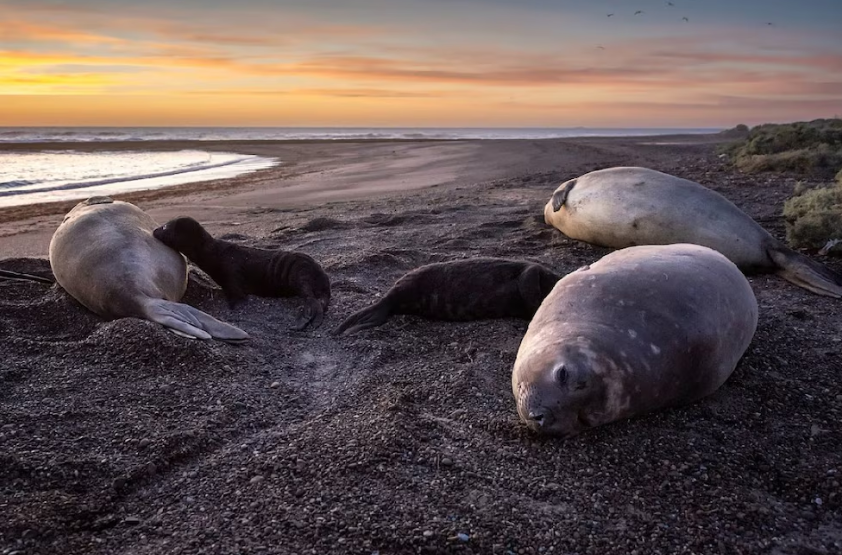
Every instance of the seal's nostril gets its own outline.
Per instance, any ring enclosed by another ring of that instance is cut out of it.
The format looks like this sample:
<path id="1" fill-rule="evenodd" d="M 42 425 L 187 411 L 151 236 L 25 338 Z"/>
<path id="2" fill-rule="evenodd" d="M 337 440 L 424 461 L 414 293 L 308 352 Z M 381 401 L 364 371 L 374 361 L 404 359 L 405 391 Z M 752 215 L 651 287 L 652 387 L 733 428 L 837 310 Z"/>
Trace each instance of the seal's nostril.
<path id="1" fill-rule="evenodd" d="M 535 422 L 539 426 L 544 423 L 545 414 L 541 411 L 530 411 L 528 416 L 531 421 Z"/>

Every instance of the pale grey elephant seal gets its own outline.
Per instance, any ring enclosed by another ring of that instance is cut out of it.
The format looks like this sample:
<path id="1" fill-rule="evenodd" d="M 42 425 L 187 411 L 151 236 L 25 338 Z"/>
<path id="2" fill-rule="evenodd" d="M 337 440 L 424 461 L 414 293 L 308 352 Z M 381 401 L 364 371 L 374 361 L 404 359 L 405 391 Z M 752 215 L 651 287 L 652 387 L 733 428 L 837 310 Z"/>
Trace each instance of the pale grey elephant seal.
<path id="1" fill-rule="evenodd" d="M 192 307 L 178 302 L 185 292 L 187 284 L 187 265 L 183 256 L 154 238 L 152 234 L 157 225 L 151 217 L 134 205 L 104 197 L 93 197 L 76 205 L 65 217 L 53 236 L 49 248 L 50 263 L 58 284 L 85 307 L 106 319 L 136 317 L 156 322 L 182 335 L 202 339 L 214 338 L 234 342 L 248 339 L 248 334 L 238 328 L 222 322 Z"/>
<path id="2" fill-rule="evenodd" d="M 759 311 L 752 289 L 739 269 L 724 256 L 708 248 L 688 243 L 662 246 L 640 246 L 619 250 L 561 279 L 536 312 L 521 343 L 513 369 L 512 386 L 520 418 L 534 431 L 568 438 L 586 429 L 658 409 L 692 402 L 716 391 L 733 371 L 754 335 Z"/>
<path id="3" fill-rule="evenodd" d="M 822 295 L 842 298 L 842 275 L 790 249 L 774 238 L 750 217 L 721 195 L 697 183 L 653 170 L 639 167 L 615 167 L 589 173 L 560 185 L 544 208 L 545 221 L 571 238 L 606 247 L 623 248 L 631 246 L 688 243 L 703 245 L 720 252 L 745 272 L 773 272 L 801 287 Z"/>

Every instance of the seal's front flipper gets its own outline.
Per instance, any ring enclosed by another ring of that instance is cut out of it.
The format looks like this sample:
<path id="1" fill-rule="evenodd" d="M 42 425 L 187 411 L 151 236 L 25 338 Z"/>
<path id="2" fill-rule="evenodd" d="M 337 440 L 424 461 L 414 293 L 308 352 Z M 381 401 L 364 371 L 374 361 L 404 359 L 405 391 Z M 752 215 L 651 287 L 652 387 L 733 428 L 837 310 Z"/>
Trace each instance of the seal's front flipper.
<path id="1" fill-rule="evenodd" d="M 143 305 L 144 315 L 148 320 L 153 321 L 173 330 L 198 339 L 215 339 L 235 343 L 249 339 L 248 334 L 235 326 L 222 322 L 195 308 L 185 304 L 172 302 L 161 299 L 150 299 Z"/>
<path id="2" fill-rule="evenodd" d="M 389 319 L 391 312 L 388 307 L 379 302 L 367 308 L 361 310 L 353 314 L 344 321 L 339 327 L 334 330 L 333 334 L 337 335 L 345 333 L 349 334 L 353 334 L 365 329 L 380 326 Z"/>
<path id="3" fill-rule="evenodd" d="M 324 317 L 324 311 L 322 303 L 319 299 L 313 298 L 306 298 L 304 307 L 302 308 L 301 315 L 296 321 L 292 329 L 298 331 L 302 330 L 311 324 L 313 329 L 317 328 L 322 324 Z"/>
<path id="4" fill-rule="evenodd" d="M 829 268 L 803 255 L 783 246 L 777 246 L 769 249 L 768 253 L 777 266 L 776 273 L 785 279 L 801 287 L 820 295 L 842 298 L 842 276 Z"/>

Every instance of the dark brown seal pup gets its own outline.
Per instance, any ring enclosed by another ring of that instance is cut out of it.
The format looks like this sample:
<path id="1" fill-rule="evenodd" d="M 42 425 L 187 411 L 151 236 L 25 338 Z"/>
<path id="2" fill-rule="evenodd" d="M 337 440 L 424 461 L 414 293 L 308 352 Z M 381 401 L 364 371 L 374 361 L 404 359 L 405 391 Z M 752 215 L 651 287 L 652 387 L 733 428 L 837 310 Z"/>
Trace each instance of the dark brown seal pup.
<path id="1" fill-rule="evenodd" d="M 426 265 L 412 271 L 400 278 L 381 300 L 369 307 L 359 311 L 348 318 L 333 333 L 355 333 L 361 330 L 382 325 L 394 314 L 415 315 L 438 320 L 461 321 L 510 317 L 530 319 L 561 276 L 538 264 L 501 259 L 479 258 Z"/>
<path id="2" fill-rule="evenodd" d="M 723 255 L 706 247 L 686 243 L 661 246 L 638 246 L 616 251 L 560 280 L 535 314 L 520 345 L 512 375 L 512 388 L 520 418 L 532 429 L 545 434 L 569 437 L 587 429 L 662 408 L 693 402 L 716 391 L 729 377 L 753 338 L 758 320 L 758 306 L 751 287 L 739 269 Z"/>
<path id="3" fill-rule="evenodd" d="M 196 220 L 188 217 L 179 217 L 154 230 L 154 236 L 165 244 L 182 253 L 221 286 L 232 308 L 244 303 L 250 294 L 266 297 L 300 296 L 305 298 L 303 314 L 296 322 L 294 329 L 304 329 L 309 323 L 316 327 L 321 324 L 331 296 L 329 277 L 312 257 L 302 253 L 248 247 L 213 238 Z"/>

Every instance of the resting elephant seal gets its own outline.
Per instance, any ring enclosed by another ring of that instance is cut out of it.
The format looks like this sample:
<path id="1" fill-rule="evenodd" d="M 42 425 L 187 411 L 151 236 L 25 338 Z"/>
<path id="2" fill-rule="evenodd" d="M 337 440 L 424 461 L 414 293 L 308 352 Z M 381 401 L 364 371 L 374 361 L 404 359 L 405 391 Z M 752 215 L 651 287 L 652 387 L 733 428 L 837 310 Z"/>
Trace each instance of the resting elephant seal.
<path id="1" fill-rule="evenodd" d="M 545 221 L 571 238 L 606 247 L 623 248 L 630 246 L 689 243 L 707 246 L 723 254 L 745 272 L 773 272 L 799 286 L 821 295 L 842 298 L 842 275 L 784 246 L 747 215 L 721 195 L 697 183 L 649 169 L 636 167 L 616 167 L 589 173 L 560 185 L 544 208 Z"/>
<path id="2" fill-rule="evenodd" d="M 537 310 L 521 343 L 513 369 L 512 386 L 520 419 L 537 432 L 567 437 L 593 427 L 666 407 L 689 403 L 715 392 L 729 377 L 751 341 L 757 325 L 758 309 L 752 289 L 738 267 L 710 248 L 688 244 L 660 246 L 638 246 L 617 251 L 562 278 Z"/>
<path id="3" fill-rule="evenodd" d="M 65 217 L 53 236 L 49 248 L 50 263 L 58 284 L 85 307 L 106 319 L 136 317 L 156 322 L 182 335 L 202 339 L 212 338 L 234 342 L 248 339 L 248 334 L 238 328 L 222 322 L 190 306 L 179 303 L 187 287 L 187 266 L 184 257 L 153 237 L 152 232 L 157 225 L 151 217 L 134 205 L 104 197 L 93 197 L 76 205 Z"/>
<path id="4" fill-rule="evenodd" d="M 244 246 L 213 238 L 200 223 L 190 217 L 179 217 L 154 230 L 154 236 L 165 244 L 180 252 L 210 276 L 223 290 L 232 308 L 244 303 L 250 294 L 266 297 L 278 297 L 299 296 L 305 299 L 303 314 L 293 328 L 301 330 L 311 324 L 317 328 L 322 322 L 331 298 L 330 279 L 320 265 L 311 257 L 303 253 L 262 249 Z"/>
<path id="5" fill-rule="evenodd" d="M 335 333 L 355 333 L 361 330 L 382 325 L 394 314 L 409 314 L 437 320 L 464 321 L 507 317 L 529 319 L 561 276 L 538 264 L 493 258 L 479 258 L 426 265 L 412 271 L 400 278 L 380 301 L 352 315 L 336 329 Z"/>

